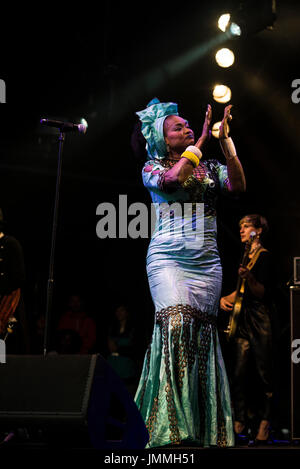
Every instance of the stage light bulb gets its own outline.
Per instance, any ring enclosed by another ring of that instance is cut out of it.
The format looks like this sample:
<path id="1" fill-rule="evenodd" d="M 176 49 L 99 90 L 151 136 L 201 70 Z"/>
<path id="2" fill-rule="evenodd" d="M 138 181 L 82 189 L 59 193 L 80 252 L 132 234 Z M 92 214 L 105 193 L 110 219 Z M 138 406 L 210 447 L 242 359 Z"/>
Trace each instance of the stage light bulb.
<path id="1" fill-rule="evenodd" d="M 221 48 L 223 49 L 218 50 L 215 57 L 217 62 L 219 66 L 225 68 L 229 67 L 233 64 L 235 59 L 234 54 L 230 49 L 226 48 Z"/>
<path id="2" fill-rule="evenodd" d="M 215 138 L 219 138 L 219 130 L 221 123 L 221 121 L 217 121 L 219 122 L 214 123 L 212 127 L 212 134 Z"/>
<path id="3" fill-rule="evenodd" d="M 218 26 L 221 31 L 225 32 L 228 26 L 230 19 L 230 14 L 228 13 L 224 14 L 222 14 L 219 18 L 218 22 Z"/>
<path id="4" fill-rule="evenodd" d="M 217 121 L 219 122 L 214 123 L 212 127 L 212 134 L 215 138 L 219 138 L 219 134 L 221 123 L 221 121 Z M 228 125 L 228 131 L 230 130 Z"/>
<path id="5" fill-rule="evenodd" d="M 231 94 L 232 96 L 231 90 L 228 86 L 224 85 L 219 85 L 219 84 L 215 86 L 213 90 L 213 96 L 214 100 L 220 103 L 227 103 L 231 98 Z"/>
<path id="6" fill-rule="evenodd" d="M 83 124 L 87 129 L 88 125 L 88 124 L 86 120 L 87 119 L 81 118 L 80 123 Z"/>
<path id="7" fill-rule="evenodd" d="M 235 23 L 231 23 L 230 28 L 229 27 L 230 33 L 234 36 L 241 36 L 241 29 L 239 25 Z"/>

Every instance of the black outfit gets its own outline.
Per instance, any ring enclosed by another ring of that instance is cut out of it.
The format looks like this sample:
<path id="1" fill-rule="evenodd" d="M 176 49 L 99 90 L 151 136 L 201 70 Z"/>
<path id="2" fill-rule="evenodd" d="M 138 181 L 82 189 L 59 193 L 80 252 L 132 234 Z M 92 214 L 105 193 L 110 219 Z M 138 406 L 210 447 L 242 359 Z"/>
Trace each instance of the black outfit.
<path id="1" fill-rule="evenodd" d="M 12 236 L 8 235 L 4 235 L 4 236 L 0 238 L 0 295 L 6 295 L 10 293 L 18 288 L 20 288 L 24 285 L 25 277 L 25 272 L 23 254 L 21 246 L 19 242 Z"/>
<path id="2" fill-rule="evenodd" d="M 234 404 L 235 420 L 244 423 L 247 421 L 247 389 L 251 389 L 251 393 L 258 388 L 260 393 L 260 420 L 270 420 L 271 416 L 271 399 L 273 391 L 272 334 L 272 327 L 270 311 L 271 298 L 272 276 L 273 271 L 270 252 L 266 251 L 261 253 L 251 271 L 256 280 L 265 286 L 265 293 L 262 299 L 255 297 L 250 290 L 246 281 L 242 309 L 239 318 L 234 346 L 235 366 L 233 374 L 233 381 L 232 392 Z M 247 379 L 249 380 L 250 374 L 249 360 L 251 355 L 253 359 L 254 369 L 258 386 L 253 386 L 253 380 L 247 388 Z"/>
<path id="3" fill-rule="evenodd" d="M 27 352 L 29 348 L 28 335 L 24 304 L 22 294 L 22 288 L 24 287 L 25 279 L 25 271 L 23 253 L 22 247 L 17 239 L 10 235 L 5 235 L 0 238 L 0 300 L 3 295 L 8 295 L 15 290 L 19 288 L 21 289 L 21 295 L 20 300 L 14 315 L 18 321 L 15 331 L 7 339 L 7 349 L 8 353 L 18 353 Z"/>
<path id="4" fill-rule="evenodd" d="M 115 342 L 117 349 L 115 353 L 110 353 L 107 358 L 107 360 L 117 374 L 121 377 L 130 393 L 134 396 L 136 390 L 138 374 L 138 352 L 136 332 L 134 325 L 131 320 L 127 320 L 124 331 L 120 331 L 120 324 L 117 320 L 111 327 L 108 336 L 111 340 Z"/>

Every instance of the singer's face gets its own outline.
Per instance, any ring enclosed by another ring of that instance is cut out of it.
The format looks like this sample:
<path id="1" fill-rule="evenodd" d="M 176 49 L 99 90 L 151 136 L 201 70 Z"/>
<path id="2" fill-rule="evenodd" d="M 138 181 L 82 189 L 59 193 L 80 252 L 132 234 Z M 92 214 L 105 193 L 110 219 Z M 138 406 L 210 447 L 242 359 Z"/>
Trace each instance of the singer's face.
<path id="1" fill-rule="evenodd" d="M 165 142 L 169 145 L 170 149 L 178 153 L 182 153 L 186 148 L 188 146 L 194 144 L 194 134 L 187 121 L 179 116 L 171 115 L 166 118 L 164 122 L 164 130 Z"/>

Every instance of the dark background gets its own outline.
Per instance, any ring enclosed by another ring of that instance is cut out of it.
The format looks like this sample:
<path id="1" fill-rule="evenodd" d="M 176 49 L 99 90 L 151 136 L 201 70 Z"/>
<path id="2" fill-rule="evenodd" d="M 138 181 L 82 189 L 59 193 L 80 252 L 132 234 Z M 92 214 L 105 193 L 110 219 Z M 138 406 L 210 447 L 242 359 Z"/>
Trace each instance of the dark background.
<path id="1" fill-rule="evenodd" d="M 213 121 L 221 120 L 224 106 L 212 100 L 211 89 L 216 82 L 223 82 L 232 88 L 233 118 L 231 132 L 247 177 L 247 192 L 239 197 L 224 197 L 219 204 L 219 246 L 224 269 L 224 294 L 235 288 L 237 267 L 241 251 L 237 223 L 243 214 L 257 212 L 267 217 L 270 225 L 270 233 L 267 245 L 274 254 L 277 271 L 277 287 L 283 349 L 289 350 L 289 307 L 287 282 L 291 279 L 293 256 L 300 256 L 299 225 L 299 152 L 300 106 L 291 101 L 292 81 L 299 77 L 299 21 L 300 5 L 295 1 L 278 1 L 275 27 L 247 37 L 221 43 L 232 48 L 237 59 L 229 70 L 218 67 L 213 56 L 220 45 L 204 47 L 223 35 L 216 27 L 217 16 L 240 2 L 154 2 L 148 3 L 103 1 L 99 4 L 70 5 L 63 8 L 57 4 L 41 4 L 41 8 L 21 7 L 2 15 L 0 78 L 6 81 L 6 104 L 0 104 L 0 202 L 11 233 L 19 239 L 24 249 L 27 274 L 25 297 L 27 312 L 32 320 L 45 311 L 59 136 L 56 130 L 42 127 L 38 121 L 43 117 L 79 122 L 82 117 L 89 121 L 87 135 L 68 134 L 64 143 L 58 231 L 55 261 L 55 283 L 52 322 L 53 328 L 70 292 L 79 291 L 85 299 L 87 308 L 97 321 L 99 350 L 105 350 L 106 325 L 117 303 L 127 301 L 146 341 L 151 333 L 153 309 L 145 271 L 145 259 L 149 239 L 99 239 L 96 235 L 96 207 L 102 202 L 118 203 L 119 194 L 128 194 L 128 204 L 139 201 L 150 204 L 150 198 L 141 181 L 140 163 L 135 160 L 130 144 L 130 136 L 136 119 L 135 112 L 142 109 L 155 95 L 162 101 L 177 101 L 180 114 L 188 119 L 196 134 L 201 133 L 207 102 L 213 105 Z M 225 162 L 216 140 L 212 139 L 205 150 L 207 155 Z M 289 368 L 289 357 L 284 365 Z"/>

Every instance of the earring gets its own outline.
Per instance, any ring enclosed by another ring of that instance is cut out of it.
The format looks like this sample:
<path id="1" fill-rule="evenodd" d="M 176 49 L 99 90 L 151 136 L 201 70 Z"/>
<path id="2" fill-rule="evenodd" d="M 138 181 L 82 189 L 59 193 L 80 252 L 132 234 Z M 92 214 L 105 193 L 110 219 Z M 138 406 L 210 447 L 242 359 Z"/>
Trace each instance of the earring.
<path id="1" fill-rule="evenodd" d="M 166 144 L 167 153 L 170 153 L 170 148 L 169 144 Z"/>

